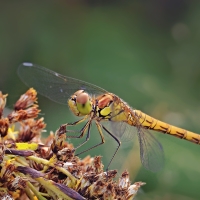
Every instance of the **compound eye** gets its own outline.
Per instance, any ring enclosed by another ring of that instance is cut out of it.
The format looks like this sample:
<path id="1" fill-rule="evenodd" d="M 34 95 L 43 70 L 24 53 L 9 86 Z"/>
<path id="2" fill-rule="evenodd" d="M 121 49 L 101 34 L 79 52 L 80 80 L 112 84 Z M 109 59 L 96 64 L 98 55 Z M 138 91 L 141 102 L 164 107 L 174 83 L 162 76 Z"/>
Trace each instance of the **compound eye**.
<path id="1" fill-rule="evenodd" d="M 74 95 L 77 96 L 82 93 L 84 93 L 84 90 L 79 90 L 75 92 Z"/>
<path id="2" fill-rule="evenodd" d="M 84 93 L 79 93 L 76 98 L 76 102 L 83 105 L 87 103 L 89 100 L 89 95 L 87 93 L 83 92 Z"/>
<path id="3" fill-rule="evenodd" d="M 83 92 L 81 93 L 78 95 L 77 94 L 76 103 L 77 109 L 80 113 L 82 115 L 87 115 L 91 113 L 92 109 L 92 103 L 90 97 L 87 93 Z"/>

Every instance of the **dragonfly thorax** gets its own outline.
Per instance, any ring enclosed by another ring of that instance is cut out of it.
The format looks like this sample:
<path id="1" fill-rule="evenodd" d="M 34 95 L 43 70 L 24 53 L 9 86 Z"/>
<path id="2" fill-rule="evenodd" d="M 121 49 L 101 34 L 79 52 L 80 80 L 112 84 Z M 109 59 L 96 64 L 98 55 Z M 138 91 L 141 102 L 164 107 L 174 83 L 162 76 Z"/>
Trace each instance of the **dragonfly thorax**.
<path id="1" fill-rule="evenodd" d="M 109 93 L 108 93 L 97 97 L 96 100 L 96 113 L 97 117 L 99 117 L 101 119 L 105 119 L 107 120 L 111 118 L 112 109 L 113 103 L 113 96 Z"/>
<path id="2" fill-rule="evenodd" d="M 90 95 L 83 90 L 79 90 L 73 94 L 68 101 L 68 104 L 71 111 L 77 116 L 82 116 L 89 115 L 91 113 L 92 109 L 92 107 L 93 103 L 91 98 Z"/>

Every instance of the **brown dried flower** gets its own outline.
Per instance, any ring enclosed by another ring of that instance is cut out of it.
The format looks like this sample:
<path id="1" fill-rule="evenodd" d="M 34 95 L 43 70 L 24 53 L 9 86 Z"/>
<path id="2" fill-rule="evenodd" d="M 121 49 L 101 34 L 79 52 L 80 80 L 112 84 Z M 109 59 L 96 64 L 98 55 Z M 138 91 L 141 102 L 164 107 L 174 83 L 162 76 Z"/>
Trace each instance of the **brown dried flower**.
<path id="1" fill-rule="evenodd" d="M 4 108 L 6 104 L 6 100 L 7 94 L 5 95 L 4 96 L 0 90 L 0 119 L 3 113 Z"/>
<path id="2" fill-rule="evenodd" d="M 16 102 L 14 107 L 15 111 L 18 110 L 25 109 L 31 106 L 33 106 L 34 103 L 37 103 L 37 92 L 32 88 L 30 88 L 25 94 L 21 95 L 20 99 Z"/>
<path id="3" fill-rule="evenodd" d="M 22 95 L 15 105 L 14 111 L 10 113 L 7 117 L 1 117 L 4 109 L 7 95 L 0 94 L 0 133 L 1 137 L 0 144 L 0 199 L 14 199 L 29 200 L 27 199 L 42 200 L 59 199 L 68 200 L 77 199 L 75 200 L 94 199 L 105 200 L 124 199 L 129 200 L 134 198 L 139 188 L 145 183 L 137 182 L 131 185 L 128 172 L 126 171 L 122 174 L 118 181 L 113 179 L 117 176 L 117 170 L 111 170 L 107 172 L 103 172 L 103 166 L 100 155 L 93 158 L 88 156 L 81 160 L 81 159 L 74 155 L 74 149 L 73 145 L 66 142 L 66 126 L 61 126 L 54 134 L 51 132 L 48 138 L 41 142 L 41 135 L 46 125 L 43 118 L 35 119 L 40 111 L 36 102 L 37 99 L 35 90 L 32 88 Z M 13 125 L 19 121 L 20 126 L 16 132 Z"/>

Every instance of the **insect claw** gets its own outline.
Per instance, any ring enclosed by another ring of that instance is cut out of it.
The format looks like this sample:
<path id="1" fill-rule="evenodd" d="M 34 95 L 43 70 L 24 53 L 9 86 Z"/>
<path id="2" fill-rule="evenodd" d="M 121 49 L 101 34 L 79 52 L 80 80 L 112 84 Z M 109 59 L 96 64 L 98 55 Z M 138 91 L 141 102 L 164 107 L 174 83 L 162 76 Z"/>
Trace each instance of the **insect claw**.
<path id="1" fill-rule="evenodd" d="M 76 149 L 77 148 L 72 149 L 72 153 L 73 153 L 77 150 Z M 76 155 L 75 154 L 75 156 L 76 156 Z"/>
<path id="2" fill-rule="evenodd" d="M 61 135 L 66 133 L 67 131 L 66 130 L 66 126 L 68 125 L 65 124 L 63 125 L 61 125 L 60 128 L 59 128 L 57 133 L 59 134 L 57 135 Z"/>

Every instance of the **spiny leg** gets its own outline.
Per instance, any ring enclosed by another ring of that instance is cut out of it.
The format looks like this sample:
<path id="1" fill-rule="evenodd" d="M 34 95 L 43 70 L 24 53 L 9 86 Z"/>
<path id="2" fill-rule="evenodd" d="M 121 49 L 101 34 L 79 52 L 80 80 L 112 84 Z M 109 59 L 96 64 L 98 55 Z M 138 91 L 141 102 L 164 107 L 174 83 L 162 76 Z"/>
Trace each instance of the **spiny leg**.
<path id="1" fill-rule="evenodd" d="M 86 116 L 79 120 L 74 122 L 70 123 L 63 124 L 63 126 L 74 126 L 79 124 L 86 120 L 88 118 L 87 114 Z"/>
<path id="2" fill-rule="evenodd" d="M 99 146 L 105 143 L 105 140 L 102 132 L 101 125 L 99 122 L 95 121 L 97 127 L 100 135 L 101 137 L 101 142 L 83 151 L 75 155 L 77 156 L 90 150 L 97 147 L 98 146 Z M 85 143 L 86 142 L 89 140 L 90 135 L 89 131 L 90 133 L 90 126 L 89 124 L 88 133 L 86 139 Z"/>
<path id="3" fill-rule="evenodd" d="M 61 125 L 57 131 L 56 130 L 54 142 L 52 144 L 52 148 L 55 154 L 61 147 L 62 147 L 63 143 L 66 138 L 66 135 L 64 135 L 68 132 L 72 132 L 75 133 L 77 132 L 82 133 L 78 136 L 67 136 L 70 138 L 80 138 L 84 133 L 84 129 L 85 131 L 87 127 L 86 124 L 87 126 L 87 122 L 84 126 L 80 131 L 76 131 L 68 130 L 67 132 L 67 126 L 74 126 L 84 121 L 85 121 L 86 117 L 83 118 L 77 121 L 72 123 L 68 123 Z M 75 152 L 75 149 L 74 150 Z"/>
<path id="4" fill-rule="evenodd" d="M 118 151 L 121 144 L 120 140 L 115 136 L 108 130 L 102 125 L 102 128 L 115 140 L 118 144 L 118 145 L 109 163 L 106 169 L 106 172 L 108 172 L 109 167 L 115 156 L 117 152 Z"/>
<path id="5" fill-rule="evenodd" d="M 90 136 L 91 122 L 91 120 L 89 120 L 83 127 L 80 131 L 76 131 L 70 130 L 66 132 L 71 132 L 75 133 L 77 132 L 82 133 L 78 136 L 66 136 L 69 138 L 82 138 L 84 135 L 86 131 L 87 130 L 88 130 L 87 133 L 86 140 L 80 144 L 75 148 L 73 149 L 75 150 L 82 146 L 83 145 L 89 140 Z"/>
<path id="6" fill-rule="evenodd" d="M 62 124 L 56 132 L 56 133 L 59 137 L 60 135 L 65 134 L 68 132 L 81 132 L 79 131 L 74 131 L 68 130 L 67 132 L 67 126 L 74 126 L 84 121 L 85 121 L 86 118 L 84 118 L 75 122 L 71 123 Z M 71 137 L 75 137 L 77 136 L 73 136 Z"/>
<path id="7" fill-rule="evenodd" d="M 76 136 L 71 135 L 66 137 L 71 138 L 82 138 L 84 135 L 87 129 L 88 129 L 88 131 L 87 136 L 85 141 L 75 148 L 74 147 L 74 151 L 80 147 L 88 141 L 90 136 L 91 118 L 88 122 L 87 120 L 86 124 L 82 127 L 82 129 L 78 131 L 74 130 L 66 130 L 67 126 L 76 126 L 76 125 L 81 123 L 87 119 L 87 116 L 83 118 L 82 119 L 72 123 L 67 123 L 62 125 L 59 130 L 61 130 L 59 131 L 63 133 L 61 134 L 69 132 L 72 133 L 80 133 L 80 135 Z"/>
<path id="8" fill-rule="evenodd" d="M 76 133 L 82 133 L 78 136 L 66 136 L 69 138 L 82 138 L 84 135 L 87 129 L 88 129 L 87 136 L 86 135 L 86 140 L 74 149 L 75 150 L 82 146 L 83 145 L 88 141 L 90 137 L 90 133 L 91 125 L 92 120 L 89 120 L 80 131 L 68 130 L 66 130 L 66 127 L 69 126 L 74 126 L 81 123 L 87 119 L 87 116 L 83 118 L 82 119 L 72 123 L 68 123 L 61 126 L 60 129 L 64 127 L 66 131 L 67 134 L 67 132 Z M 100 122 L 95 121 L 97 127 L 101 137 L 101 143 L 95 145 L 75 155 L 77 156 L 94 148 L 106 142 L 105 141 L 102 131 L 101 126 L 102 125 L 98 123 Z"/>
<path id="9" fill-rule="evenodd" d="M 80 138 L 82 135 L 82 132 L 85 131 L 83 130 L 87 128 L 86 125 L 87 127 L 87 122 L 82 129 L 78 131 L 76 130 L 67 130 L 67 126 L 74 126 L 79 124 L 83 122 L 87 119 L 87 116 L 85 116 L 85 117 L 79 120 L 72 123 L 67 123 L 60 126 L 59 130 L 60 134 L 63 134 L 68 132 L 73 133 L 81 133 L 79 136 L 66 136 L 69 138 Z"/>
<path id="10" fill-rule="evenodd" d="M 89 126 L 89 125 L 91 122 L 92 121 L 87 121 L 85 125 L 81 128 L 82 129 L 78 131 L 76 130 L 66 130 L 66 133 L 79 133 L 81 134 L 77 136 L 71 135 L 66 137 L 71 138 L 82 138 L 84 135 Z M 76 124 L 74 125 L 70 125 L 73 126 L 78 125 Z"/>
<path id="11" fill-rule="evenodd" d="M 78 145 L 75 149 L 75 150 L 82 146 L 83 145 L 89 140 L 90 136 L 91 123 L 91 119 L 90 122 L 89 120 L 81 130 L 81 135 L 78 136 L 78 138 L 82 138 L 86 131 L 86 129 L 87 131 L 88 129 L 87 134 L 85 141 Z M 78 155 L 80 154 L 76 154 L 76 156 Z"/>

